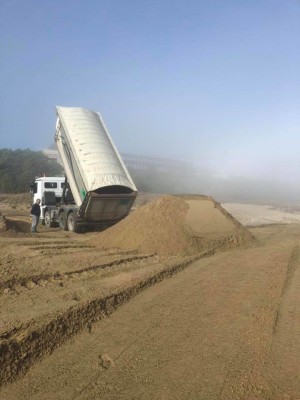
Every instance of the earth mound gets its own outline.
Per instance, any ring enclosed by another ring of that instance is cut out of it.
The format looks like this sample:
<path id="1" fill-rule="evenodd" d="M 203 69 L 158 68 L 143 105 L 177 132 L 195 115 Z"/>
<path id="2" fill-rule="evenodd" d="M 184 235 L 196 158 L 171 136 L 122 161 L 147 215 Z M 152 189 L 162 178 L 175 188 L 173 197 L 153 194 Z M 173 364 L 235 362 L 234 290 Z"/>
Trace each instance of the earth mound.
<path id="1" fill-rule="evenodd" d="M 7 221 L 4 215 L 2 215 L 1 211 L 0 214 L 0 232 L 6 231 L 8 229 L 7 226 Z"/>
<path id="2" fill-rule="evenodd" d="M 30 222 L 26 221 L 23 219 L 18 218 L 14 217 L 10 217 L 6 219 L 7 230 L 17 233 L 29 233 L 30 231 Z"/>
<path id="3" fill-rule="evenodd" d="M 222 208 L 219 204 L 209 197 L 197 195 L 189 196 L 185 195 L 175 196 L 166 195 L 159 198 L 139 208 L 122 221 L 96 236 L 92 240 L 93 244 L 105 249 L 118 248 L 125 250 L 137 250 L 141 252 L 164 256 L 179 255 L 191 255 L 208 250 L 227 249 L 242 246 L 249 246 L 255 241 L 251 233 Z"/>
<path id="4" fill-rule="evenodd" d="M 7 217 L 0 212 L 0 232 L 4 232 L 23 233 L 29 233 L 30 231 L 30 223 L 23 218 L 17 217 Z"/>

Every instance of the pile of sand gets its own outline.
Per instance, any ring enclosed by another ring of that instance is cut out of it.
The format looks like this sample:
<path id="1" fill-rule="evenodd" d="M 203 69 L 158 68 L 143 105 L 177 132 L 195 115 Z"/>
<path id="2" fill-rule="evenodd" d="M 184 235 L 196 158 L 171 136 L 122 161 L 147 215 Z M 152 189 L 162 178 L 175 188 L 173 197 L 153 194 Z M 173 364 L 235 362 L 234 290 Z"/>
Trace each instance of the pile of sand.
<path id="1" fill-rule="evenodd" d="M 29 233 L 30 231 L 30 223 L 28 220 L 24 220 L 24 217 L 13 217 L 11 216 L 7 217 L 0 212 L 0 232 L 25 233 Z"/>
<path id="2" fill-rule="evenodd" d="M 207 250 L 226 249 L 241 246 L 246 246 L 253 243 L 254 239 L 250 232 L 238 222 L 211 198 L 204 196 L 163 196 L 143 206 L 132 213 L 125 219 L 114 226 L 99 234 L 92 239 L 93 244 L 105 249 L 118 248 L 125 250 L 137 250 L 144 253 L 156 254 L 164 256 L 177 255 L 190 255 Z"/>
<path id="3" fill-rule="evenodd" d="M 0 232 L 6 231 L 8 229 L 7 226 L 7 222 L 5 217 L 0 211 Z"/>

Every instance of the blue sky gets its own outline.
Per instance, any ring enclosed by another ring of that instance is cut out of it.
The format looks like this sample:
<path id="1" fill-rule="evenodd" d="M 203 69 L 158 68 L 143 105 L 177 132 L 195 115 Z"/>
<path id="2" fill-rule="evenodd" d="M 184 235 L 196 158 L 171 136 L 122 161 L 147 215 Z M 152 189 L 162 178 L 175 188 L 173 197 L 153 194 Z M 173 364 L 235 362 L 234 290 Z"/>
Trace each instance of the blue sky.
<path id="1" fill-rule="evenodd" d="M 280 179 L 299 184 L 300 172 L 300 0 L 202 0 L 170 1 L 94 0 L 0 0 L 0 148 L 21 148 L 42 149 L 53 143 L 56 105 L 87 107 L 101 113 L 119 150 L 125 152 L 185 160 L 221 176 L 244 176 L 253 178 Z"/>

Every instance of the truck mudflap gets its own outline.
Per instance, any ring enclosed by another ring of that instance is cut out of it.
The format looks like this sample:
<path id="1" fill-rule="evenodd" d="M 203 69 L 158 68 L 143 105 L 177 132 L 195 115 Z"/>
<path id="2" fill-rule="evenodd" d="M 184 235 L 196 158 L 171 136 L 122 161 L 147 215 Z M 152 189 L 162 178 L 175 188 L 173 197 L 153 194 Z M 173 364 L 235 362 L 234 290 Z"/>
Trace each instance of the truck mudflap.
<path id="1" fill-rule="evenodd" d="M 127 216 L 136 198 L 137 194 L 136 192 L 131 193 L 127 194 L 98 194 L 94 192 L 88 192 L 78 212 L 80 219 L 84 220 L 88 222 L 105 223 L 115 223 Z"/>

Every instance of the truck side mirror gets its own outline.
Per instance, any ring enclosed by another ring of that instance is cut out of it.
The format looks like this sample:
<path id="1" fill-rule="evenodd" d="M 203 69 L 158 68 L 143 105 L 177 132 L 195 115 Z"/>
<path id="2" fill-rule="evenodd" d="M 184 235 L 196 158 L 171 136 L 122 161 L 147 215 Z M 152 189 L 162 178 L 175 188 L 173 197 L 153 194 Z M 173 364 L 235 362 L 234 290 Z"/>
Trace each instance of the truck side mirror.
<path id="1" fill-rule="evenodd" d="M 37 182 L 35 182 L 31 184 L 30 187 L 31 188 L 30 193 L 33 194 L 37 193 L 37 186 L 38 188 Z"/>

